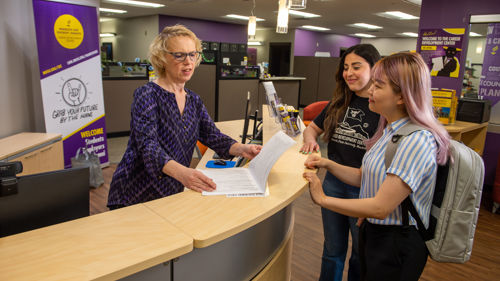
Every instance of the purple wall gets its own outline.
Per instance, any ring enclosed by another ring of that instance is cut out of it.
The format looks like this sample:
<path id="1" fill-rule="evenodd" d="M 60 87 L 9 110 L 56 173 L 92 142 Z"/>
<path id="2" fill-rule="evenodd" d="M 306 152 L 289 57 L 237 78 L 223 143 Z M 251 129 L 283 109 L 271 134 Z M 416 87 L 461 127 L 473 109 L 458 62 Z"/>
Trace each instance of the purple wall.
<path id="1" fill-rule="evenodd" d="M 342 35 L 330 34 L 298 29 L 296 29 L 295 32 L 294 56 L 314 56 L 316 51 L 326 52 L 330 52 L 332 57 L 339 57 L 341 47 L 348 47 L 361 43 L 359 38 Z M 316 46 L 318 42 L 319 46 Z"/>
<path id="2" fill-rule="evenodd" d="M 166 26 L 178 24 L 182 24 L 194 32 L 197 36 L 199 38 L 204 41 L 221 42 L 247 44 L 247 26 L 243 25 L 224 23 L 195 19 L 163 15 L 159 15 L 159 33 Z"/>
<path id="3" fill-rule="evenodd" d="M 500 14 L 500 4 L 499 0 L 456 0 L 452 1 L 448 0 L 422 0 L 419 29 L 440 28 L 465 28 L 464 40 L 462 44 L 463 49 L 462 54 L 466 54 L 467 52 L 470 15 L 493 14 Z M 488 133 L 483 156 L 485 163 L 485 184 L 492 185 L 494 180 L 496 164 L 500 151 L 500 147 L 497 140 L 500 140 L 497 134 Z M 446 88 L 455 89 L 458 95 L 461 91 L 465 65 L 466 55 L 462 55 L 460 59 L 460 72 L 458 80 L 444 77 L 432 77 L 432 86 L 438 88 Z M 417 44 L 417 50 L 420 50 L 421 40 L 419 37 Z"/>

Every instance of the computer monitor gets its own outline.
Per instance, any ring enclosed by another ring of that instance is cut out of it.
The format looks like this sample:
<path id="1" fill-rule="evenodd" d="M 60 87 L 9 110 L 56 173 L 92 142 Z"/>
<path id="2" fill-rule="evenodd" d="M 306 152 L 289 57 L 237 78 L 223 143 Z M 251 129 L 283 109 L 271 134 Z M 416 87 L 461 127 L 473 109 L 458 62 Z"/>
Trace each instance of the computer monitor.
<path id="1" fill-rule="evenodd" d="M 11 235 L 30 230 L 87 216 L 89 215 L 89 167 L 81 167 L 23 176 L 17 178 L 17 193 L 0 197 L 0 237 Z"/>

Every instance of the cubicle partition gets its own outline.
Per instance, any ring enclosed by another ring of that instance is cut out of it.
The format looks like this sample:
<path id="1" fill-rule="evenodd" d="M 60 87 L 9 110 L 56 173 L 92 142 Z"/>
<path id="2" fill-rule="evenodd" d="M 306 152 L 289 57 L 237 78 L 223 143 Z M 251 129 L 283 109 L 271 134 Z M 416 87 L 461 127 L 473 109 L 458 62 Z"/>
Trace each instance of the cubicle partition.
<path id="1" fill-rule="evenodd" d="M 236 120 L 245 118 L 245 113 L 247 94 L 250 91 L 251 98 L 251 102 L 250 106 L 253 113 L 258 108 L 259 82 L 259 78 L 231 78 L 227 79 L 218 79 L 218 108 L 217 121 L 221 121 Z"/>
<path id="2" fill-rule="evenodd" d="M 213 118 L 215 118 L 216 108 L 216 65 L 212 64 L 201 64 L 196 68 L 194 73 L 191 79 L 186 83 L 185 87 L 193 91 L 200 96 L 209 114 Z"/>
<path id="3" fill-rule="evenodd" d="M 336 86 L 336 80 L 335 76 L 340 62 L 340 58 L 334 57 L 318 57 L 296 56 L 294 59 L 294 74 L 298 76 L 302 76 L 306 78 L 306 80 L 302 82 L 300 92 L 301 92 L 300 99 L 300 106 L 304 107 L 314 102 L 331 100 L 333 96 L 333 92 Z"/>
<path id="4" fill-rule="evenodd" d="M 279 97 L 284 104 L 291 105 L 298 109 L 301 92 L 301 84 L 307 79 L 303 77 L 273 77 L 269 78 L 264 78 L 260 79 L 261 82 L 259 86 L 259 106 L 266 104 L 266 99 L 265 97 L 266 93 L 262 83 L 268 81 L 272 82 L 275 89 Z"/>
<path id="5" fill-rule="evenodd" d="M 139 87 L 147 83 L 149 79 L 145 78 L 141 78 L 109 79 L 103 78 L 103 91 L 105 111 L 106 131 L 108 135 L 118 134 L 130 131 L 131 109 L 134 91 Z"/>

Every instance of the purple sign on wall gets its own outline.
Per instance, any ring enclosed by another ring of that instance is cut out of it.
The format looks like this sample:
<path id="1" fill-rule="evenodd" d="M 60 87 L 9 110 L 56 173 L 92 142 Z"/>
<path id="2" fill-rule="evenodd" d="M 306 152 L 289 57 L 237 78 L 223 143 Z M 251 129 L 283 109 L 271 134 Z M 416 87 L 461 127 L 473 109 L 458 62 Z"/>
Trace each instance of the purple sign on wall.
<path id="1" fill-rule="evenodd" d="M 442 29 L 420 29 L 421 45 L 419 52 L 431 71 L 431 76 L 447 77 L 458 78 L 460 69 L 460 59 L 462 52 L 462 47 L 463 37 L 465 32 L 465 28 L 446 28 Z"/>

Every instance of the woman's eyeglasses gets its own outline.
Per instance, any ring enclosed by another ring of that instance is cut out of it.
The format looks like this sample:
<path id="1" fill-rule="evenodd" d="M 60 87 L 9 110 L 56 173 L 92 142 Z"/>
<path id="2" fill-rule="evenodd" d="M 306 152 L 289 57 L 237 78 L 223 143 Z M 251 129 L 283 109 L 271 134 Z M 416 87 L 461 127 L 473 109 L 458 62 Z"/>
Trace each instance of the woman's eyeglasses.
<path id="1" fill-rule="evenodd" d="M 193 52 L 188 53 L 182 52 L 166 52 L 169 54 L 173 56 L 176 61 L 180 62 L 184 62 L 189 55 L 190 60 L 194 62 L 195 61 L 198 59 L 201 53 L 202 52 L 195 51 Z"/>

